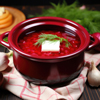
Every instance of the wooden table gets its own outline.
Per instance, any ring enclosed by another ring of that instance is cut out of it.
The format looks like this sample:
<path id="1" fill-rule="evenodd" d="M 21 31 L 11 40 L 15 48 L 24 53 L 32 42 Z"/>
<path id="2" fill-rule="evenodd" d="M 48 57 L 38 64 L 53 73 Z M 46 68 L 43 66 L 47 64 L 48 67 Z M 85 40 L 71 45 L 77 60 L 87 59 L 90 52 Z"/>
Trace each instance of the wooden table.
<path id="1" fill-rule="evenodd" d="M 81 96 L 79 99 L 80 100 L 100 100 L 100 94 L 99 96 L 100 92 L 100 87 L 98 88 L 93 88 L 89 86 L 87 82 L 86 82 L 83 94 Z M 49 6 L 11 6 L 14 7 L 22 11 L 25 15 L 28 20 L 30 14 L 31 15 L 35 15 L 36 13 L 41 14 L 42 13 L 42 9 L 46 9 L 51 7 Z M 13 94 L 6 90 L 2 89 L 0 89 L 0 100 L 23 100 L 19 98 Z M 100 12 L 100 5 L 96 5 L 98 4 L 94 5 L 85 5 L 90 9 L 95 10 L 99 10 Z M 5 49 L 2 47 L 0 47 L 0 51 L 3 51 L 3 53 Z M 99 65 L 98 68 L 100 69 Z"/>

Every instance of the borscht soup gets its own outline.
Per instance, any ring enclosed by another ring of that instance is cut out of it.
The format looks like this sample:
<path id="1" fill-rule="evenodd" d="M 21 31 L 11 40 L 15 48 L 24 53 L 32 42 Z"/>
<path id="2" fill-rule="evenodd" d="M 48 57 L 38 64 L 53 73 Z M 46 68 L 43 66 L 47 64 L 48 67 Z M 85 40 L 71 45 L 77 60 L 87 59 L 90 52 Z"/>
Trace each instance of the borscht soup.
<path id="1" fill-rule="evenodd" d="M 81 43 L 80 44 L 80 40 L 79 38 L 76 34 L 74 35 L 70 35 L 65 32 L 59 31 L 52 30 L 54 31 L 46 30 L 41 30 L 43 31 L 38 31 L 32 32 L 29 34 L 27 34 L 23 36 L 20 38 L 19 38 L 18 42 L 19 48 L 20 46 L 21 50 L 28 54 L 35 56 L 50 57 L 60 56 L 64 56 L 72 53 L 76 51 L 79 47 Z"/>

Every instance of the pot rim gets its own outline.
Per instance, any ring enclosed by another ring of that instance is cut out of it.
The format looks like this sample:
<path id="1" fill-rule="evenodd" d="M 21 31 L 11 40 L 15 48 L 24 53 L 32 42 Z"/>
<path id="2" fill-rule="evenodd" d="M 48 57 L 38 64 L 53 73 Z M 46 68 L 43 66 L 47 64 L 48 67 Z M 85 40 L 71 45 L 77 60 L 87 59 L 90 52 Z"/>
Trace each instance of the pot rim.
<path id="1" fill-rule="evenodd" d="M 15 51 L 21 55 L 27 58 L 27 57 L 31 59 L 44 60 L 51 60 L 56 59 L 54 60 L 58 59 L 69 58 L 73 56 L 75 56 L 80 53 L 84 51 L 88 46 L 90 42 L 90 39 L 89 34 L 85 28 L 81 25 L 71 20 L 63 18 L 57 17 L 45 16 L 47 17 L 42 16 L 44 17 L 37 17 L 31 18 L 21 22 L 14 26 L 10 32 L 9 31 L 8 41 L 10 45 L 11 49 Z M 59 20 L 70 23 L 77 27 L 81 30 L 83 31 L 86 36 L 85 35 L 86 41 L 84 41 L 84 45 L 80 46 L 76 51 L 70 54 L 62 56 L 54 57 L 56 56 L 52 57 L 47 57 L 33 56 L 22 51 L 21 52 L 21 48 L 20 50 L 13 42 L 12 40 L 12 36 L 13 32 L 17 29 L 16 28 L 20 27 L 20 26 L 28 23 L 32 21 L 39 20 L 42 19 L 51 19 L 56 20 L 54 19 Z"/>

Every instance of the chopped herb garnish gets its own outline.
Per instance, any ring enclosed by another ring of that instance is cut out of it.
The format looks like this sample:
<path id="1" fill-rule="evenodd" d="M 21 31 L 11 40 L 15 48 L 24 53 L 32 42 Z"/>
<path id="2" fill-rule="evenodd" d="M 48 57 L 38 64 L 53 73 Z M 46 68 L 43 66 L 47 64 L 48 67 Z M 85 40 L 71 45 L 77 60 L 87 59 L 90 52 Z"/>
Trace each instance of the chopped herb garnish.
<path id="1" fill-rule="evenodd" d="M 60 37 L 56 35 L 50 34 L 45 34 L 43 33 L 39 35 L 39 39 L 38 40 L 35 44 L 36 45 L 41 45 L 45 40 L 49 40 L 53 42 L 53 41 L 57 40 L 61 40 L 60 41 L 61 44 L 64 40 L 66 47 L 70 47 L 68 46 L 71 45 L 69 41 L 67 41 L 69 40 L 62 37 Z"/>

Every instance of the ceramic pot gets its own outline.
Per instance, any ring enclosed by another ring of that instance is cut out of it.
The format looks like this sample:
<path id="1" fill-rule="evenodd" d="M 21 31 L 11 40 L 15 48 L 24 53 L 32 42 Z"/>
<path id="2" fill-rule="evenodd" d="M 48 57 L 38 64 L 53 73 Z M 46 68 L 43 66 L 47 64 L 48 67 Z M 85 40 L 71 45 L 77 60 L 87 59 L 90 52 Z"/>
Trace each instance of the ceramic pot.
<path id="1" fill-rule="evenodd" d="M 0 37 L 0 43 L 4 46 L 12 50 L 13 50 L 13 59 L 15 67 L 18 71 L 27 81 L 32 82 L 35 84 L 41 85 L 39 84 L 46 85 L 57 84 L 59 83 L 72 81 L 71 80 L 78 76 L 82 69 L 84 65 L 84 54 L 85 50 L 89 50 L 94 47 L 98 44 L 98 39 L 94 36 L 89 35 L 89 34 L 85 28 L 77 23 L 67 19 L 55 17 L 35 17 L 37 18 L 32 18 L 24 21 L 16 25 L 11 31 L 3 33 Z M 35 31 L 39 31 L 41 30 L 56 30 L 65 32 L 71 35 L 77 35 L 80 39 L 80 47 L 74 52 L 68 55 L 56 57 L 49 58 L 45 58 L 33 56 L 22 51 L 18 45 L 18 40 L 27 33 L 29 33 Z M 6 37 L 8 37 L 8 42 L 5 42 L 3 39 Z"/>

